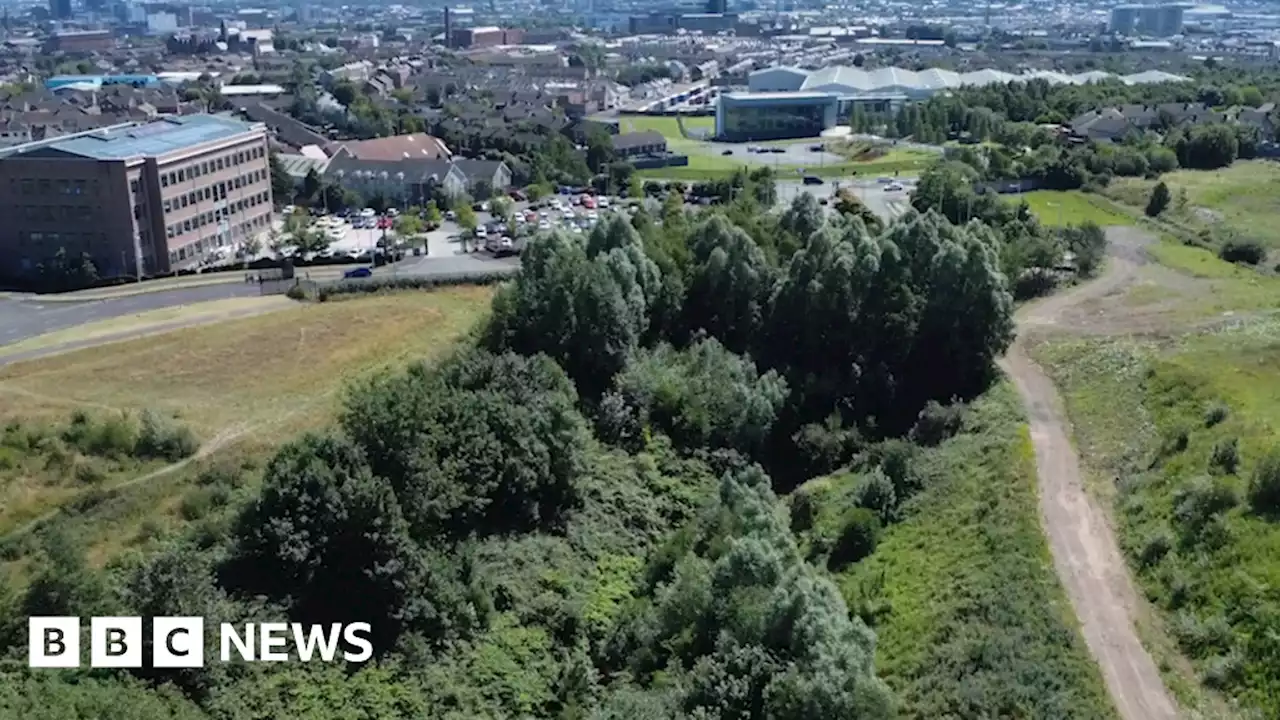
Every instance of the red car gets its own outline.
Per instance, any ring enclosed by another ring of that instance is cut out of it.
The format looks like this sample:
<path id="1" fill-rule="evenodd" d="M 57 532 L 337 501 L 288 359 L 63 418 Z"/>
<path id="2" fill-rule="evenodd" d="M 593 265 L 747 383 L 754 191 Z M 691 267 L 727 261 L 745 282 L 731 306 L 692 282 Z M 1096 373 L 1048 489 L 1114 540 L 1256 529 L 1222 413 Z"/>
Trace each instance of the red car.
<path id="1" fill-rule="evenodd" d="M 377 223 L 377 228 L 385 230 L 391 228 L 393 224 L 391 218 L 385 217 L 380 217 Z"/>

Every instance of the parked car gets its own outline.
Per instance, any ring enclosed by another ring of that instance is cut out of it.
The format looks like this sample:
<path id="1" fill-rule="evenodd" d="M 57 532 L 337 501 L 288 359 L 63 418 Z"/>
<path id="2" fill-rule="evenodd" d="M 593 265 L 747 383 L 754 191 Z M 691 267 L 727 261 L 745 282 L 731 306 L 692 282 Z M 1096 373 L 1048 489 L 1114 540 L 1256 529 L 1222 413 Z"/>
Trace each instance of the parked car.
<path id="1" fill-rule="evenodd" d="M 367 207 L 360 211 L 360 217 L 372 218 L 378 214 L 371 208 Z"/>
<path id="2" fill-rule="evenodd" d="M 817 176 L 811 175 L 807 175 L 803 177 L 803 183 L 807 185 L 817 185 L 824 184 L 825 181 L 821 178 Z"/>
<path id="3" fill-rule="evenodd" d="M 733 155 L 733 150 L 731 149 L 724 149 L 721 154 L 724 156 L 728 156 Z"/>
<path id="4" fill-rule="evenodd" d="M 368 267 L 358 267 L 344 272 L 343 277 L 345 279 L 354 279 L 371 277 L 373 271 Z"/>
<path id="5" fill-rule="evenodd" d="M 901 191 L 905 188 L 902 184 L 895 182 L 885 185 L 885 192 L 896 191 Z"/>

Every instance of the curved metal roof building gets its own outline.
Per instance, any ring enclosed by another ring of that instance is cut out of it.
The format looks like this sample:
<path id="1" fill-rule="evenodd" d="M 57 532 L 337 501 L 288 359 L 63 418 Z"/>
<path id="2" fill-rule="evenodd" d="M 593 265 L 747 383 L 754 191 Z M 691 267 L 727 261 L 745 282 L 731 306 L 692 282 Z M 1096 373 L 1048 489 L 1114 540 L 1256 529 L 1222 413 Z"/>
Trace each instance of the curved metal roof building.
<path id="1" fill-rule="evenodd" d="M 1148 71 L 1131 75 L 1121 76 L 1099 71 L 1094 71 L 1071 75 L 1049 71 L 1038 71 L 1016 74 L 990 69 L 964 73 L 935 68 L 919 71 L 890 67 L 867 70 L 848 66 L 836 66 L 815 70 L 781 66 L 755 71 L 747 77 L 750 92 L 826 92 L 848 97 L 864 95 L 903 95 L 913 99 L 926 97 L 939 91 L 966 86 L 976 86 L 1042 79 L 1054 84 L 1082 84 L 1116 78 L 1127 84 L 1137 84 L 1187 81 L 1187 78 L 1159 71 Z"/>

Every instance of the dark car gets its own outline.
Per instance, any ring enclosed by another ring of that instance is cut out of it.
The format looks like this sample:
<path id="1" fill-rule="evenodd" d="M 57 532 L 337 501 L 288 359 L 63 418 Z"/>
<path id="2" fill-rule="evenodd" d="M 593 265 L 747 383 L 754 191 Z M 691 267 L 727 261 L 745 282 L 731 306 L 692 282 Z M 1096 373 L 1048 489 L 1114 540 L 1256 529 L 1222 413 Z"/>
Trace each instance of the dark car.
<path id="1" fill-rule="evenodd" d="M 368 267 L 360 267 L 344 272 L 343 277 L 345 279 L 354 279 L 371 277 L 373 271 Z"/>
<path id="2" fill-rule="evenodd" d="M 824 184 L 824 180 L 819 177 L 811 175 L 807 175 L 803 177 L 803 183 L 807 185 L 817 185 Z"/>
<path id="3" fill-rule="evenodd" d="M 725 156 L 728 156 L 733 154 L 733 150 L 731 149 L 727 149 L 721 152 L 721 154 Z"/>

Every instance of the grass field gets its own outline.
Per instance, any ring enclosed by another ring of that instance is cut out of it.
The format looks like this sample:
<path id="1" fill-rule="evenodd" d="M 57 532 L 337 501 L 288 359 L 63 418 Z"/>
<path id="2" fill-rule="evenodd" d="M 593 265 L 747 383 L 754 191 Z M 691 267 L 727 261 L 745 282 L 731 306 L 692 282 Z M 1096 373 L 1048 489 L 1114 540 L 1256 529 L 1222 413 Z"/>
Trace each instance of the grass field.
<path id="1" fill-rule="evenodd" d="M 913 464 L 924 490 L 906 503 L 903 520 L 888 527 L 873 555 L 836 576 L 852 610 L 872 617 L 878 638 L 876 664 L 879 673 L 902 700 L 901 717 L 922 720 L 948 717 L 1115 718 L 1097 669 L 1088 654 L 1069 603 L 1055 575 L 1040 524 L 1033 453 L 1018 399 L 1009 385 L 1000 385 L 974 404 L 965 423 L 965 431 L 936 448 L 925 450 Z M 837 475 L 812 481 L 804 490 L 822 497 L 817 527 L 845 510 L 855 476 Z"/>
<path id="2" fill-rule="evenodd" d="M 164 466 L 165 462 L 100 462 L 90 482 L 76 481 L 75 473 L 45 474 L 14 472 L 25 465 L 0 462 L 0 504 L 11 509 L 0 513 L 0 534 L 54 506 L 71 505 L 78 509 L 62 520 L 88 539 L 95 562 L 103 562 L 136 543 L 160 538 L 173 526 L 198 520 L 226 489 L 210 490 L 208 476 L 247 476 L 242 469 L 258 467 L 278 442 L 329 422 L 343 389 L 353 380 L 378 368 L 440 353 L 467 331 L 487 309 L 492 289 L 458 287 L 431 292 L 362 297 L 338 303 L 302 305 L 260 316 L 187 329 L 15 365 L 0 370 L 0 424 L 17 421 L 33 425 L 62 424 L 77 409 L 103 418 L 150 409 L 179 418 L 204 444 L 221 437 L 228 443 L 205 459 L 153 482 L 130 483 L 127 491 L 113 492 L 112 487 Z"/>
<path id="3" fill-rule="evenodd" d="M 655 131 L 661 133 L 668 141 L 683 139 L 675 116 L 628 115 L 619 117 L 619 124 L 621 132 L 636 132 Z M 714 116 L 685 116 L 682 121 L 687 130 L 714 130 L 715 122 Z"/>
<path id="4" fill-rule="evenodd" d="M 60 414 L 78 402 L 136 411 L 147 408 L 179 414 L 204 438 L 235 426 L 253 426 L 255 434 L 273 434 L 272 427 L 293 416 L 327 415 L 335 392 L 349 379 L 376 366 L 438 351 L 467 330 L 487 306 L 490 289 L 453 288 L 428 294 L 402 294 L 353 299 L 347 302 L 304 305 L 257 317 L 184 330 L 11 366 L 0 370 L 0 394 L 7 395 L 0 418 Z"/>
<path id="5" fill-rule="evenodd" d="M 1280 204 L 1274 200 L 1280 195 L 1280 164 L 1269 161 L 1239 161 L 1226 169 L 1211 171 L 1181 170 L 1161 177 L 1173 193 L 1173 205 L 1161 216 L 1194 230 L 1223 227 L 1244 238 L 1254 239 L 1271 248 L 1280 248 Z M 1105 191 L 1108 196 L 1135 208 L 1144 209 L 1156 181 L 1136 178 L 1116 178 Z M 1185 194 L 1185 204 L 1178 201 Z"/>
<path id="6" fill-rule="evenodd" d="M 1110 225 L 1129 225 L 1133 224 L 1129 217 L 1107 206 L 1106 201 L 1091 197 L 1085 193 L 1074 191 L 1035 191 L 1008 196 L 1010 202 L 1026 201 L 1033 212 L 1043 224 L 1054 226 L 1073 225 L 1091 222 L 1103 227 Z"/>

